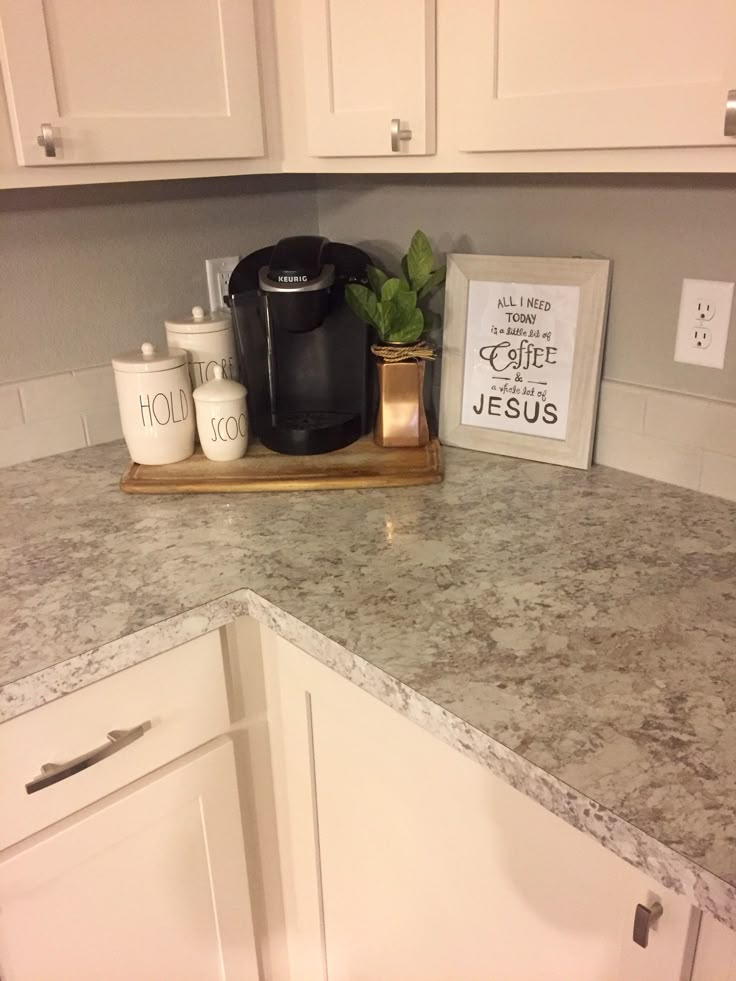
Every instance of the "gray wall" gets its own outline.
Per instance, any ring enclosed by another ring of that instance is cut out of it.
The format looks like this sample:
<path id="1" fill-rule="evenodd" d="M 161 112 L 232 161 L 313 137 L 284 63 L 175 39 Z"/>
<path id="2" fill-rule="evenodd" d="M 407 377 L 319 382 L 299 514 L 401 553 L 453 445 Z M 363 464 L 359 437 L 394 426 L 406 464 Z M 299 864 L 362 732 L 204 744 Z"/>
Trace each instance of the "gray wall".
<path id="1" fill-rule="evenodd" d="M 613 259 L 613 280 L 604 376 L 611 379 L 736 401 L 736 317 L 732 318 L 725 370 L 721 371 L 673 363 L 673 353 L 682 277 L 736 281 L 736 176 L 615 176 L 568 175 L 560 177 L 433 176 L 390 178 L 321 177 L 318 195 L 320 231 L 329 237 L 359 244 L 394 267 L 417 226 L 427 232 L 438 251 L 520 255 L 561 256 L 595 252 Z"/>
<path id="2" fill-rule="evenodd" d="M 115 353 L 134 347 L 146 339 L 164 341 L 163 318 L 184 313 L 196 303 L 208 304 L 204 258 L 246 253 L 283 235 L 317 230 L 316 198 L 311 177 L 274 176 L 5 191 L 0 194 L 0 383 L 104 363 Z"/>
<path id="3" fill-rule="evenodd" d="M 736 280 L 736 178 L 732 176 L 628 176 L 496 177 L 488 175 L 388 177 L 313 177 L 281 176 L 7 191 L 0 194 L 0 382 L 103 363 L 118 351 L 135 346 L 145 338 L 162 341 L 164 316 L 181 313 L 207 297 L 203 258 L 248 251 L 288 234 L 318 230 L 332 238 L 363 245 L 380 260 L 394 264 L 416 227 L 423 227 L 440 251 L 471 251 L 506 254 L 570 255 L 593 251 L 614 259 L 613 286 L 604 373 L 606 378 L 736 401 L 736 317 L 732 322 L 725 371 L 675 364 L 672 358 L 682 277 Z"/>

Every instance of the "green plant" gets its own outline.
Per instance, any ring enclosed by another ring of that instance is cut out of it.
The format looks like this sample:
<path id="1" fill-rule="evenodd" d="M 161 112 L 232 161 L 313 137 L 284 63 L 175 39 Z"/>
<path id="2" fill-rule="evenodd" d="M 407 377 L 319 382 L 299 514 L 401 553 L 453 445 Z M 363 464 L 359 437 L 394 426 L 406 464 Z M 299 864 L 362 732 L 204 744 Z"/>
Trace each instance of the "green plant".
<path id="1" fill-rule="evenodd" d="M 358 317 L 375 328 L 380 340 L 386 343 L 416 343 L 421 337 L 425 328 L 424 312 L 417 303 L 443 284 L 446 270 L 444 266 L 435 268 L 433 251 L 426 235 L 418 229 L 413 236 L 408 250 L 401 262 L 402 276 L 391 277 L 375 266 L 367 266 L 368 286 L 356 284 L 347 285 L 345 293 L 347 302 Z"/>

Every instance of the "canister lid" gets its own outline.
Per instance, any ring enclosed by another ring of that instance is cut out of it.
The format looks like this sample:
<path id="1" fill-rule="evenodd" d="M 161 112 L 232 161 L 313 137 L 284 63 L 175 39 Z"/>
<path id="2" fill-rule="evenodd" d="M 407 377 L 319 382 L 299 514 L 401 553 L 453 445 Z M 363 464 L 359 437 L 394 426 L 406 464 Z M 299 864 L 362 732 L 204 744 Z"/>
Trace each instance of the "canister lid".
<path id="1" fill-rule="evenodd" d="M 193 396 L 196 402 L 209 403 L 216 403 L 236 400 L 245 396 L 246 392 L 245 386 L 233 380 L 223 378 L 223 367 L 218 364 L 213 367 L 213 379 L 195 388 L 193 392 Z"/>
<path id="2" fill-rule="evenodd" d="M 214 332 L 232 329 L 232 324 L 229 310 L 218 310 L 211 313 L 205 311 L 202 306 L 193 306 L 191 316 L 175 319 L 165 320 L 166 328 L 178 333 L 197 333 Z"/>
<path id="3" fill-rule="evenodd" d="M 149 342 L 144 342 L 139 350 L 124 353 L 112 358 L 112 365 L 115 370 L 125 372 L 156 372 L 172 369 L 186 364 L 188 360 L 187 351 L 171 348 L 164 352 L 156 351 L 154 345 Z"/>

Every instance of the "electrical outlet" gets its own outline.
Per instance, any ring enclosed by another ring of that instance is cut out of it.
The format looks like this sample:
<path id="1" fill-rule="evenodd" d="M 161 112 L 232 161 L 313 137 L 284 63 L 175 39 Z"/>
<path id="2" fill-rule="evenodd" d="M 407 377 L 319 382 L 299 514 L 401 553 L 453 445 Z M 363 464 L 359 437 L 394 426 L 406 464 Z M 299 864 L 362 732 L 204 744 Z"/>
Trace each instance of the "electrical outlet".
<path id="1" fill-rule="evenodd" d="M 701 297 L 696 304 L 696 316 L 699 321 L 709 321 L 713 319 L 716 309 L 715 303 Z"/>
<path id="2" fill-rule="evenodd" d="M 692 330 L 691 345 L 699 349 L 706 349 L 710 347 L 712 340 L 712 334 L 711 330 L 700 325 L 696 325 Z"/>
<path id="3" fill-rule="evenodd" d="M 240 260 L 238 256 L 205 260 L 210 309 L 211 313 L 227 306 L 225 299 L 229 294 L 228 287 L 230 276 Z"/>
<path id="4" fill-rule="evenodd" d="M 722 369 L 724 364 L 733 297 L 734 283 L 683 279 L 674 361 Z"/>

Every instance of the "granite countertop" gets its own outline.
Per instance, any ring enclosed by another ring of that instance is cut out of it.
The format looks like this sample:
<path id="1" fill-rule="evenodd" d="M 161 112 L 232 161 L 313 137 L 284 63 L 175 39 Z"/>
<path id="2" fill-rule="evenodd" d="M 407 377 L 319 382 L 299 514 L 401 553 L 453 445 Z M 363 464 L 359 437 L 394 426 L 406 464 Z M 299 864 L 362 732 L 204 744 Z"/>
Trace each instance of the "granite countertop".
<path id="1" fill-rule="evenodd" d="M 287 494 L 131 497 L 117 490 L 128 454 L 117 442 L 1 470 L 0 553 L 4 579 L 0 608 L 0 720 L 4 720 L 249 613 L 444 739 L 624 858 L 736 929 L 736 505 L 599 466 L 584 472 L 447 448 L 445 483 L 422 488 Z"/>

